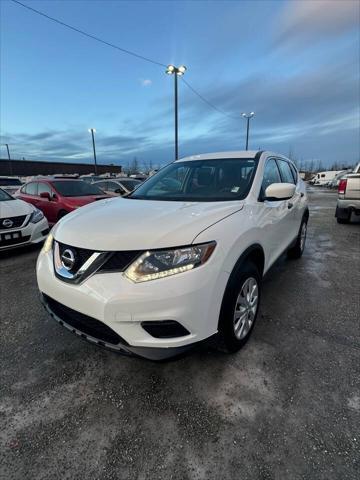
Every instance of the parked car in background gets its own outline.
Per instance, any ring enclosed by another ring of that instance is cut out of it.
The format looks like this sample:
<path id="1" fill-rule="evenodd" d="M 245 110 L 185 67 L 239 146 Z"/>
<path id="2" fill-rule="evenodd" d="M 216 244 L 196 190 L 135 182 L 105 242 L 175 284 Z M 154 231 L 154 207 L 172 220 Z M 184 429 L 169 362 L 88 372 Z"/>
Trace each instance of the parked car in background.
<path id="1" fill-rule="evenodd" d="M 11 248 L 32 244 L 40 243 L 45 239 L 49 232 L 48 222 L 41 211 L 28 203 L 13 197 L 4 190 L 0 188 L 0 251 Z"/>
<path id="2" fill-rule="evenodd" d="M 335 215 L 338 223 L 350 223 L 352 212 L 356 215 L 360 215 L 360 162 L 355 168 L 353 172 L 348 174 L 340 180 L 338 188 L 338 200 Z"/>
<path id="3" fill-rule="evenodd" d="M 12 195 L 20 188 L 23 183 L 19 178 L 10 176 L 0 176 L 0 187 L 11 195 Z"/>
<path id="4" fill-rule="evenodd" d="M 129 175 L 131 176 L 129 178 L 135 179 L 143 182 L 144 181 L 148 178 L 148 175 L 140 173 L 136 174 Z"/>
<path id="5" fill-rule="evenodd" d="M 38 180 L 27 183 L 17 192 L 16 196 L 21 199 L 34 205 L 42 211 L 50 224 L 54 224 L 65 215 L 74 210 L 82 206 L 95 201 L 109 197 L 104 192 L 94 185 L 79 180 L 59 178 L 53 179 L 45 178 L 47 179 Z"/>
<path id="6" fill-rule="evenodd" d="M 319 172 L 311 179 L 310 183 L 316 186 L 323 186 L 334 179 L 336 175 L 340 173 L 340 171 L 322 171 L 324 172 Z"/>
<path id="7" fill-rule="evenodd" d="M 123 177 L 125 178 L 105 179 L 93 183 L 106 193 L 110 195 L 124 195 L 130 193 L 142 183 L 142 181 L 136 179 Z"/>
<path id="8" fill-rule="evenodd" d="M 84 175 L 86 176 L 81 176 L 80 179 L 85 182 L 91 184 L 97 181 L 105 179 L 104 178 L 104 177 L 92 175 Z"/>
<path id="9" fill-rule="evenodd" d="M 352 170 L 350 169 L 348 170 L 344 170 L 338 173 L 334 178 L 334 179 L 328 182 L 328 187 L 333 189 L 337 189 L 339 185 L 341 179 L 346 177 L 347 174 L 351 173 Z"/>
<path id="10" fill-rule="evenodd" d="M 45 307 L 60 324 L 90 341 L 117 351 L 130 352 L 151 359 L 160 359 L 181 353 L 195 343 L 216 335 L 220 345 L 231 353 L 245 345 L 254 326 L 260 303 L 262 277 L 284 251 L 291 258 L 299 258 L 304 251 L 309 213 L 305 186 L 294 164 L 283 156 L 268 152 L 242 151 L 198 155 L 182 159 L 169 164 L 120 201 L 114 198 L 88 206 L 81 212 L 74 212 L 56 225 L 47 240 L 37 262 L 37 280 Z"/>

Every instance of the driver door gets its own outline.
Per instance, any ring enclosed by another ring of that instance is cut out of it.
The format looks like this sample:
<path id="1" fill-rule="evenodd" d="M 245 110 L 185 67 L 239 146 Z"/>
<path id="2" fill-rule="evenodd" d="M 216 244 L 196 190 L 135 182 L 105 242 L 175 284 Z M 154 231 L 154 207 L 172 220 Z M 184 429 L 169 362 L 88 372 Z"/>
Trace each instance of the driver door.
<path id="1" fill-rule="evenodd" d="M 266 188 L 273 183 L 281 183 L 282 181 L 279 169 L 275 158 L 268 158 L 265 165 L 260 195 L 260 200 L 263 204 L 261 225 L 262 225 L 264 243 L 263 243 L 268 263 L 267 267 L 274 263 L 277 259 L 286 249 L 290 245 L 292 232 L 290 219 L 291 213 L 288 207 L 289 200 L 265 200 L 265 194 Z"/>

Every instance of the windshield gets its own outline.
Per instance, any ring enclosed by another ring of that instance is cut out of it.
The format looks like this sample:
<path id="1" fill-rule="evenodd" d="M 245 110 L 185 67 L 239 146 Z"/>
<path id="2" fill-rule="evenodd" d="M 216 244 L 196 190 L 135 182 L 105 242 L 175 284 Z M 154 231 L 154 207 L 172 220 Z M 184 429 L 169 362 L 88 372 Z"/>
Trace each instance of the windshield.
<path id="1" fill-rule="evenodd" d="M 8 193 L 1 189 L 0 190 L 0 201 L 5 201 L 14 200 L 14 198 L 8 194 Z"/>
<path id="2" fill-rule="evenodd" d="M 99 176 L 91 176 L 87 177 L 81 177 L 81 180 L 87 183 L 92 183 L 96 181 L 103 180 L 104 180 L 104 178 Z"/>
<path id="3" fill-rule="evenodd" d="M 55 188 L 62 196 L 67 197 L 75 197 L 93 195 L 104 195 L 104 192 L 95 185 L 86 183 L 81 180 L 77 181 L 72 180 L 68 181 L 55 181 L 51 183 Z"/>
<path id="4" fill-rule="evenodd" d="M 141 184 L 141 181 L 135 180 L 121 180 L 121 184 L 129 191 L 133 191 L 137 186 Z"/>
<path id="5" fill-rule="evenodd" d="M 15 178 L 0 178 L 0 186 L 21 186 L 22 184 L 22 183 L 19 179 Z"/>
<path id="6" fill-rule="evenodd" d="M 245 198 L 250 190 L 256 169 L 257 161 L 253 159 L 232 159 L 203 160 L 174 162 L 161 170 L 136 189 L 128 198 L 173 201 L 219 201 L 240 200 Z"/>

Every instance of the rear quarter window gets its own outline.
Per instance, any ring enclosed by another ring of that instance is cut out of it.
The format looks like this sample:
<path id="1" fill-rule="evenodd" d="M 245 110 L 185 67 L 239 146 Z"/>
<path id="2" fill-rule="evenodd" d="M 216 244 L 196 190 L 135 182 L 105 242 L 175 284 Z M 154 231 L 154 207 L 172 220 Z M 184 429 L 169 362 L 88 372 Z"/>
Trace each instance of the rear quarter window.
<path id="1" fill-rule="evenodd" d="M 292 172 L 295 184 L 297 183 L 298 179 L 298 172 L 294 165 L 290 164 L 289 163 L 291 171 Z"/>
<path id="2" fill-rule="evenodd" d="M 283 160 L 278 159 L 277 161 L 279 168 L 283 184 L 284 183 L 295 183 L 293 175 L 290 168 L 290 164 L 287 162 Z"/>
<path id="3" fill-rule="evenodd" d="M 25 185 L 27 186 L 24 187 L 26 188 L 25 193 L 29 195 L 35 195 L 36 197 L 38 190 L 38 184 L 35 182 Z"/>

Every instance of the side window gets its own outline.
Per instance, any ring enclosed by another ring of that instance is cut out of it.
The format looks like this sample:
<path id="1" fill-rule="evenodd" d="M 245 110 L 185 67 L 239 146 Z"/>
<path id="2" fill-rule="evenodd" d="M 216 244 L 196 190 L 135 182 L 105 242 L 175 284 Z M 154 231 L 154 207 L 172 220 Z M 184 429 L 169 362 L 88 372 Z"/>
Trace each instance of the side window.
<path id="1" fill-rule="evenodd" d="M 268 186 L 274 183 L 281 183 L 281 178 L 280 176 L 278 167 L 276 162 L 275 159 L 269 159 L 266 163 L 264 173 L 262 185 L 261 190 L 263 196 L 265 193 L 265 191 Z"/>
<path id="2" fill-rule="evenodd" d="M 26 194 L 31 195 L 32 195 L 36 196 L 37 194 L 38 188 L 38 184 L 35 182 L 31 182 L 33 183 L 29 183 L 26 187 Z"/>
<path id="3" fill-rule="evenodd" d="M 52 195 L 52 191 L 49 185 L 45 183 L 39 183 L 38 186 L 38 191 L 37 193 L 39 197 L 41 193 L 46 192 L 50 194 L 50 196 Z"/>
<path id="4" fill-rule="evenodd" d="M 120 190 L 120 193 L 124 193 L 124 191 L 122 187 L 118 184 L 114 182 L 107 182 L 107 190 L 113 192 L 117 191 L 115 190 Z"/>
<path id="5" fill-rule="evenodd" d="M 284 183 L 295 183 L 294 180 L 290 167 L 289 163 L 283 160 L 277 160 L 281 175 L 283 184 Z"/>
<path id="6" fill-rule="evenodd" d="M 298 173 L 297 170 L 294 165 L 290 164 L 291 172 L 292 172 L 295 184 L 297 184 L 298 177 Z"/>
<path id="7" fill-rule="evenodd" d="M 96 183 L 96 186 L 102 190 L 108 190 L 108 182 L 100 182 Z"/>

